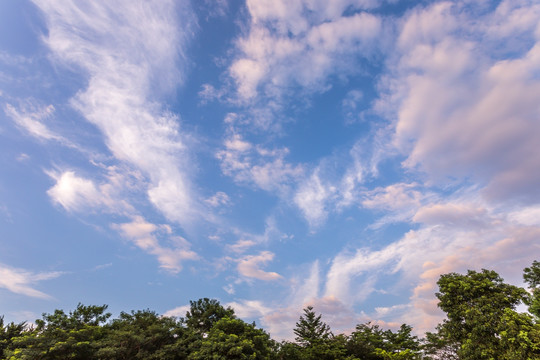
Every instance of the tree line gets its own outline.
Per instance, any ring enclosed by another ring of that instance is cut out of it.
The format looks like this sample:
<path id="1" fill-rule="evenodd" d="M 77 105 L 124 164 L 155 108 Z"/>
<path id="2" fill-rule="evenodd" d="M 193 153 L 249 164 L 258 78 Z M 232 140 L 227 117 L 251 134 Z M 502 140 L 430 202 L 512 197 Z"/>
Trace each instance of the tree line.
<path id="1" fill-rule="evenodd" d="M 439 278 L 438 306 L 446 313 L 446 317 L 433 332 L 428 332 L 422 339 L 413 334 L 411 325 L 403 324 L 398 330 L 383 329 L 374 323 L 358 324 L 351 334 L 335 334 L 310 305 L 304 308 L 294 329 L 295 341 L 276 341 L 254 323 L 247 323 L 237 317 L 232 307 L 224 307 L 216 300 L 206 298 L 191 302 L 185 317 L 179 318 L 162 316 L 151 310 L 121 312 L 118 318 L 112 319 L 105 306 L 87 306 L 80 304 L 72 311 L 55 310 L 52 314 L 45 314 L 30 327 L 25 323 L 5 323 L 0 316 L 0 355 L 2 359 L 30 359 L 35 360 L 58 359 L 151 359 L 169 360 L 236 359 L 268 360 L 272 359 L 303 360 L 408 360 L 419 359 L 510 360 L 527 360 L 540 359 L 540 262 L 534 261 L 532 266 L 524 269 L 524 278 L 529 290 L 505 283 L 497 273 L 489 270 L 469 271 L 465 274 L 451 273 L 443 275 Z M 529 312 L 517 312 L 516 307 L 525 303 Z"/>

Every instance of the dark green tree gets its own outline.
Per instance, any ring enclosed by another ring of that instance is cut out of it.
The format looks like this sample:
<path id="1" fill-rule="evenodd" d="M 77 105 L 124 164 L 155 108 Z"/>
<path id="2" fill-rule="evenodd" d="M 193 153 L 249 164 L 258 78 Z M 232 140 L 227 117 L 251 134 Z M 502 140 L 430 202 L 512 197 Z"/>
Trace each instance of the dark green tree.
<path id="1" fill-rule="evenodd" d="M 30 359 L 34 360 L 57 359 L 89 359 L 94 358 L 98 349 L 98 342 L 106 336 L 106 331 L 101 325 L 110 317 L 111 313 L 104 313 L 108 306 L 85 306 L 79 303 L 77 308 L 68 314 L 61 310 L 57 310 L 52 314 L 43 314 L 43 319 L 36 320 L 36 327 L 13 339 L 12 350 L 6 351 L 6 357 L 10 359 Z"/>
<path id="2" fill-rule="evenodd" d="M 12 348 L 13 339 L 17 338 L 22 336 L 26 329 L 26 323 L 24 322 L 17 324 L 12 322 L 8 324 L 4 325 L 4 317 L 0 315 L 0 358 L 3 358 L 4 351 Z"/>
<path id="3" fill-rule="evenodd" d="M 328 340 L 332 335 L 329 326 L 321 320 L 322 315 L 316 315 L 312 306 L 308 306 L 307 308 L 303 309 L 304 313 L 296 324 L 294 331 L 296 337 L 295 339 L 300 345 L 305 347 L 314 345 L 322 340 Z"/>
<path id="4" fill-rule="evenodd" d="M 416 359 L 420 358 L 420 342 L 418 338 L 412 334 L 412 327 L 403 323 L 397 333 L 390 330 L 383 331 L 378 325 L 368 324 L 359 324 L 349 338 L 347 345 L 348 354 L 360 359 L 371 360 L 400 359 Z"/>
<path id="5" fill-rule="evenodd" d="M 181 322 L 169 317 L 161 317 L 156 312 L 148 310 L 134 311 L 130 313 L 122 312 L 119 318 L 112 321 L 112 323 L 106 326 L 108 330 L 108 336 L 99 343 L 99 349 L 96 356 L 100 359 L 122 360 L 135 359 L 161 359 L 165 360 L 182 359 L 187 359 L 187 350 L 178 343 L 184 335 L 184 329 Z"/>
<path id="6" fill-rule="evenodd" d="M 186 314 L 186 324 L 189 329 L 201 334 L 208 333 L 214 324 L 218 322 L 221 318 L 227 317 L 232 319 L 235 318 L 234 310 L 230 307 L 225 308 L 215 299 L 202 298 L 196 301 L 190 301 L 190 309 Z"/>
<path id="7" fill-rule="evenodd" d="M 296 324 L 294 331 L 296 342 L 301 346 L 301 358 L 309 360 L 314 359 L 339 359 L 344 357 L 346 352 L 345 344 L 346 340 L 343 336 L 334 337 L 328 325 L 321 320 L 322 315 L 316 315 L 311 305 L 303 310 L 304 314 L 300 316 L 299 320 Z"/>
<path id="8" fill-rule="evenodd" d="M 224 359 L 255 360 L 270 360 L 276 358 L 275 350 L 276 346 L 275 342 L 271 340 L 269 335 L 261 329 L 257 329 L 254 324 L 248 324 L 239 319 L 223 317 L 214 324 L 204 339 L 200 348 L 189 356 L 190 360 Z"/>

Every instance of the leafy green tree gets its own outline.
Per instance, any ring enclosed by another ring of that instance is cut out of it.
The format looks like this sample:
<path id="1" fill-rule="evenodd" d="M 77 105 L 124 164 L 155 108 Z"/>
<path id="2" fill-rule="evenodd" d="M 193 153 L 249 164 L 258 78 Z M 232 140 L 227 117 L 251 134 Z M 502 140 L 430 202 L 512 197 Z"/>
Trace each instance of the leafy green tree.
<path id="1" fill-rule="evenodd" d="M 351 335 L 347 344 L 348 355 L 349 354 L 357 358 L 368 360 L 403 359 L 416 359 L 420 358 L 420 342 L 416 336 L 412 335 L 412 327 L 403 323 L 397 333 L 390 330 L 383 331 L 378 325 L 366 324 L 358 324 L 356 329 Z"/>
<path id="2" fill-rule="evenodd" d="M 525 360 L 540 359 L 540 324 L 534 322 L 532 317 L 528 314 L 519 313 L 507 308 L 504 312 L 499 328 L 500 342 L 500 347 L 501 351 L 498 355 L 497 359 L 506 360 Z"/>
<path id="3" fill-rule="evenodd" d="M 96 356 L 100 359 L 113 359 L 117 360 L 140 359 L 187 359 L 187 351 L 184 347 L 177 343 L 184 334 L 184 329 L 181 322 L 176 321 L 174 318 L 159 316 L 156 312 L 148 310 L 143 310 L 129 313 L 121 312 L 119 319 L 113 320 L 111 324 L 106 326 L 108 329 L 108 336 L 99 343 L 99 349 Z"/>
<path id="4" fill-rule="evenodd" d="M 255 328 L 255 324 L 248 324 L 239 319 L 223 317 L 214 324 L 203 341 L 200 349 L 189 355 L 189 360 L 203 360 L 212 359 L 219 360 L 223 359 L 254 360 L 268 360 L 277 358 L 274 351 L 276 345 L 267 333 L 260 329 Z"/>
<path id="5" fill-rule="evenodd" d="M 369 360 L 379 360 L 380 356 L 375 353 L 376 348 L 382 349 L 384 345 L 384 333 L 378 325 L 373 325 L 369 322 L 365 324 L 358 324 L 355 331 L 350 336 L 347 346 L 348 354 L 353 355 L 358 358 Z"/>
<path id="6" fill-rule="evenodd" d="M 525 281 L 529 286 L 531 293 L 526 302 L 529 307 L 529 312 L 537 317 L 537 319 L 540 319 L 540 262 L 535 260 L 531 267 L 524 268 L 524 273 L 523 277 Z"/>
<path id="7" fill-rule="evenodd" d="M 288 360 L 301 360 L 305 358 L 303 352 L 303 348 L 297 344 L 292 342 L 287 341 L 283 341 L 280 345 L 279 343 L 278 357 L 279 359 Z"/>
<path id="8" fill-rule="evenodd" d="M 225 308 L 215 299 L 202 298 L 196 301 L 190 301 L 190 309 L 186 314 L 186 324 L 189 329 L 201 334 L 208 333 L 215 323 L 217 323 L 221 318 L 227 317 L 232 319 L 235 318 L 234 310 L 230 307 Z"/>
<path id="9" fill-rule="evenodd" d="M 77 308 L 68 314 L 61 310 L 57 310 L 52 314 L 43 314 L 43 319 L 36 320 L 36 328 L 13 339 L 12 350 L 6 351 L 6 357 L 10 359 L 30 359 L 34 360 L 57 359 L 89 359 L 94 358 L 98 348 L 97 342 L 106 336 L 105 330 L 101 325 L 110 317 L 111 313 L 104 313 L 108 306 L 85 306 L 79 303 Z"/>
<path id="10" fill-rule="evenodd" d="M 460 347 L 457 352 L 459 359 L 470 360 L 496 359 L 504 351 L 501 341 L 501 333 L 503 321 L 507 309 L 512 310 L 526 298 L 526 291 L 521 288 L 504 283 L 502 278 L 496 272 L 483 269 L 479 272 L 469 270 L 466 275 L 454 273 L 442 275 L 438 282 L 440 292 L 435 295 L 440 300 L 439 307 L 448 315 L 439 328 L 440 334 L 448 344 L 455 344 Z"/>
<path id="11" fill-rule="evenodd" d="M 7 349 L 11 349 L 14 338 L 21 337 L 26 329 L 26 323 L 24 322 L 17 324 L 12 322 L 6 325 L 4 323 L 4 317 L 0 315 L 0 359 L 4 353 Z"/>

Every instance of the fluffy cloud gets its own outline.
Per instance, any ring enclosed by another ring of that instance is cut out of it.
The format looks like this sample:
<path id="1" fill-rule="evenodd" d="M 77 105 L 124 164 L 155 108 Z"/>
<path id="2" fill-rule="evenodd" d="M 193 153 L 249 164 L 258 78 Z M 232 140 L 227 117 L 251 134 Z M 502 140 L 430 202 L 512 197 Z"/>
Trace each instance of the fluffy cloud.
<path id="1" fill-rule="evenodd" d="M 256 255 L 248 255 L 238 260 L 238 272 L 243 276 L 250 278 L 254 278 L 267 281 L 270 280 L 277 280 L 283 277 L 275 272 L 267 272 L 259 268 L 262 265 L 264 265 L 273 260 L 274 254 L 268 251 L 263 251 Z"/>
<path id="2" fill-rule="evenodd" d="M 435 181 L 448 178 L 470 179 L 484 186 L 484 195 L 493 200 L 519 199 L 525 202 L 535 202 L 540 199 L 537 184 L 540 180 L 540 157 L 535 149 L 540 130 L 538 120 L 540 110 L 535 96 L 540 90 L 538 78 L 540 49 L 537 25 L 540 20 L 539 5 L 524 1 L 518 4 L 503 0 L 496 10 L 478 17 L 462 10 L 460 3 L 440 3 L 412 12 L 406 20 L 399 36 L 395 67 L 391 67 L 391 94 L 397 114 L 394 143 L 407 157 L 404 165 L 410 169 L 419 169 Z M 511 33 L 517 38 L 521 48 L 517 49 Z"/>
<path id="3" fill-rule="evenodd" d="M 63 274 L 60 272 L 56 272 L 34 273 L 23 269 L 13 268 L 0 264 L 0 288 L 3 288 L 14 293 L 37 298 L 46 299 L 50 299 L 51 296 L 34 288 L 32 285 L 41 281 L 53 279 Z"/>
<path id="4" fill-rule="evenodd" d="M 190 249 L 190 244 L 186 240 L 179 236 L 172 236 L 170 227 L 166 225 L 156 225 L 148 222 L 141 217 L 135 217 L 132 222 L 120 224 L 113 224 L 112 227 L 120 232 L 123 236 L 131 241 L 142 250 L 152 255 L 156 256 L 161 268 L 172 273 L 177 273 L 181 271 L 182 267 L 181 263 L 186 260 L 195 260 L 200 257 Z M 166 237 L 170 246 L 162 246 L 158 237 Z"/>
<path id="5" fill-rule="evenodd" d="M 190 20 L 190 10 L 171 1 L 145 2 L 135 6 L 129 1 L 117 2 L 113 5 L 107 2 L 96 2 L 84 4 L 69 0 L 54 2 L 35 0 L 35 4 L 42 10 L 48 27 L 48 35 L 43 39 L 52 51 L 52 58 L 62 64 L 79 68 L 88 76 L 86 89 L 79 91 L 72 101 L 73 106 L 91 123 L 100 130 L 109 149 L 116 158 L 138 169 L 150 179 L 147 190 L 148 199 L 170 219 L 185 225 L 195 218 L 193 213 L 198 213 L 198 207 L 186 168 L 189 162 L 187 148 L 188 136 L 180 131 L 178 116 L 165 110 L 159 102 L 160 96 L 169 92 L 182 82 L 182 74 L 178 66 L 181 62 L 180 56 L 189 36 Z M 177 23 L 176 14 L 182 17 L 182 32 Z"/>
<path id="6" fill-rule="evenodd" d="M 381 20 L 375 16 L 364 12 L 359 12 L 349 16 L 343 15 L 345 11 L 353 9 L 357 11 L 372 6 L 374 2 L 340 1 L 330 5 L 319 2 L 298 0 L 294 1 L 248 1 L 247 6 L 251 19 L 248 35 L 237 40 L 237 46 L 240 53 L 229 68 L 229 73 L 236 83 L 239 98 L 244 101 L 250 101 L 258 95 L 280 98 L 287 87 L 299 85 L 304 92 L 323 91 L 328 87 L 326 80 L 329 75 L 334 74 L 354 73 L 359 70 L 355 61 L 358 57 L 369 57 L 373 52 L 375 41 L 381 30 Z"/>
<path id="7" fill-rule="evenodd" d="M 92 210 L 98 210 L 106 212 L 126 215 L 134 213 L 133 207 L 125 200 L 123 195 L 135 186 L 133 178 L 137 174 L 131 174 L 127 169 L 121 169 L 111 166 L 106 169 L 107 173 L 105 181 L 98 184 L 93 180 L 77 175 L 74 171 L 66 170 L 61 172 L 52 170 L 45 172 L 56 181 L 55 185 L 48 190 L 47 193 L 54 203 L 61 205 L 66 210 L 72 212 L 78 212 Z"/>
<path id="8" fill-rule="evenodd" d="M 290 192 L 290 188 L 303 173 L 303 169 L 300 165 L 295 166 L 284 160 L 289 152 L 288 148 L 269 149 L 259 145 L 255 145 L 250 142 L 245 140 L 238 132 L 235 117 L 230 115 L 224 120 L 228 125 L 228 136 L 224 142 L 224 149 L 217 152 L 216 156 L 221 162 L 221 169 L 224 174 L 233 177 L 237 183 L 253 185 L 265 191 L 276 192 L 280 195 L 284 195 Z"/>

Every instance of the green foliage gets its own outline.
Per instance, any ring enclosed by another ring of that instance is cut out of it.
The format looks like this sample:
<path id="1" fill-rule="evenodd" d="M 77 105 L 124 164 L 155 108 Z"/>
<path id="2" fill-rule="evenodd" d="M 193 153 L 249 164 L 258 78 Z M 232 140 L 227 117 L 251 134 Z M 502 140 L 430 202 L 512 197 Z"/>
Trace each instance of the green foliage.
<path id="1" fill-rule="evenodd" d="M 306 347 L 315 345 L 323 340 L 329 339 L 332 335 L 329 326 L 321 320 L 322 315 L 316 315 L 312 306 L 309 306 L 303 310 L 304 314 L 300 316 L 300 318 L 295 327 L 294 332 L 296 336 L 295 340 L 301 345 Z"/>
<path id="2" fill-rule="evenodd" d="M 260 329 L 256 329 L 254 324 L 248 324 L 241 320 L 227 317 L 223 317 L 214 324 L 207 336 L 202 342 L 200 349 L 189 356 L 189 360 L 223 359 L 254 360 L 269 360 L 275 358 L 273 350 L 275 346 L 267 333 Z"/>
<path id="3" fill-rule="evenodd" d="M 481 360 L 496 359 L 503 350 L 500 339 L 503 317 L 507 309 L 512 310 L 526 298 L 526 291 L 516 286 L 505 284 L 498 274 L 493 271 L 484 270 L 477 272 L 469 270 L 467 274 L 463 275 L 454 273 L 442 275 L 438 283 L 440 291 L 436 295 L 440 301 L 439 306 L 447 314 L 447 318 L 441 326 L 441 334 L 447 342 L 459 344 L 458 354 L 460 359 Z"/>
<path id="4" fill-rule="evenodd" d="M 106 336 L 106 329 L 101 325 L 110 317 L 110 313 L 104 313 L 108 306 L 85 306 L 79 303 L 75 311 L 66 314 L 61 310 L 57 310 L 52 314 L 43 314 L 43 319 L 36 320 L 37 327 L 13 339 L 13 349 L 5 352 L 7 359 L 89 359 L 95 357 L 99 341 Z"/>
<path id="5" fill-rule="evenodd" d="M 25 330 L 26 323 L 22 323 L 16 324 L 12 322 L 4 326 L 4 317 L 0 315 L 0 356 L 7 350 L 12 348 L 13 339 L 21 336 Z"/>
<path id="6" fill-rule="evenodd" d="M 166 317 L 161 317 L 155 312 L 147 310 L 128 313 L 122 312 L 119 319 L 115 319 L 110 325 L 106 326 L 109 335 L 101 341 L 97 355 L 99 359 L 185 359 L 187 355 L 182 353 L 175 345 L 178 338 L 182 337 L 184 330 L 181 323 L 172 318 Z"/>
<path id="7" fill-rule="evenodd" d="M 29 328 L 24 324 L 4 324 L 4 319 L 0 315 L 0 358 L 9 360 L 96 359 L 200 360 L 207 359 L 271 360 L 275 359 L 298 360 L 411 360 L 422 359 L 459 360 L 529 360 L 540 359 L 540 320 L 537 304 L 540 300 L 540 263 L 536 261 L 524 271 L 524 279 L 529 284 L 531 291 L 507 284 L 493 271 L 484 270 L 480 272 L 470 271 L 465 275 L 454 273 L 443 275 L 438 279 L 440 307 L 448 316 L 433 333 L 427 333 L 422 346 L 409 325 L 403 324 L 397 331 L 385 330 L 371 323 L 359 324 L 350 336 L 332 334 L 328 325 L 313 310 L 311 306 L 304 309 L 293 331 L 296 336 L 296 343 L 288 342 L 277 343 L 264 331 L 235 317 L 233 308 L 223 308 L 218 301 L 205 298 L 190 302 L 191 306 L 185 320 L 161 316 L 150 310 L 122 312 L 118 318 L 108 322 L 107 306 L 86 306 L 79 304 L 75 310 L 67 314 L 59 309 L 38 319 L 35 327 Z M 515 312 L 515 308 L 522 302 L 528 303 L 531 314 Z"/>
<path id="8" fill-rule="evenodd" d="M 501 351 L 498 355 L 497 359 L 506 360 L 522 359 L 525 360 L 540 359 L 540 324 L 534 322 L 532 317 L 527 314 L 521 314 L 507 308 L 504 312 L 499 328 L 500 340 L 500 347 Z"/>
<path id="9" fill-rule="evenodd" d="M 525 282 L 528 284 L 532 292 L 528 298 L 526 302 L 529 307 L 529 312 L 537 317 L 537 319 L 540 319 L 540 262 L 534 261 L 531 267 L 525 268 L 523 277 Z"/>
<path id="10" fill-rule="evenodd" d="M 235 318 L 234 311 L 231 307 L 225 308 L 218 301 L 213 299 L 204 298 L 196 301 L 190 301 L 190 309 L 186 314 L 186 324 L 188 328 L 198 333 L 208 333 L 214 324 L 224 317 Z"/>
<path id="11" fill-rule="evenodd" d="M 344 358 L 346 351 L 346 339 L 344 336 L 334 337 L 328 325 L 321 320 L 322 315 L 316 315 L 311 305 L 304 309 L 304 313 L 296 324 L 294 331 L 296 341 L 301 347 L 300 359 L 337 359 Z"/>
<path id="12" fill-rule="evenodd" d="M 396 332 L 389 330 L 382 331 L 378 325 L 367 324 L 358 324 L 356 329 L 351 335 L 347 345 L 347 349 L 349 354 L 361 359 L 370 360 L 401 359 L 420 359 L 420 343 L 417 337 L 412 334 L 412 327 L 405 324 L 401 325 L 400 329 Z"/>

